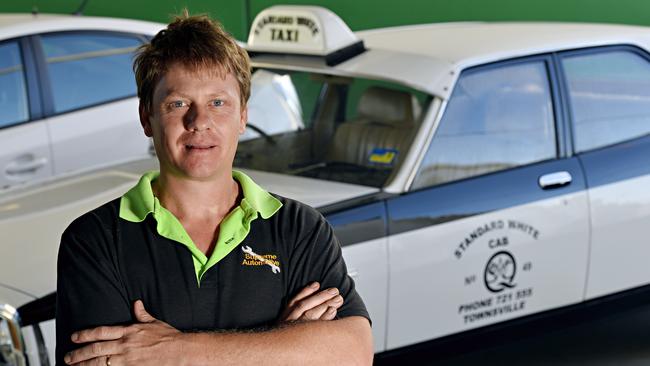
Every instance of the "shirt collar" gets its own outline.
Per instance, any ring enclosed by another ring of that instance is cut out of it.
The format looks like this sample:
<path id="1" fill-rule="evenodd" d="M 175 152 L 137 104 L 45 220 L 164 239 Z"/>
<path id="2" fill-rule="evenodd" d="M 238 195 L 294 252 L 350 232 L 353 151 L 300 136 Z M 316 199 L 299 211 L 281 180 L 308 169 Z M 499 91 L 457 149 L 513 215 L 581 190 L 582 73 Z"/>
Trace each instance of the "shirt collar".
<path id="1" fill-rule="evenodd" d="M 138 183 L 121 197 L 119 215 L 122 219 L 133 222 L 140 222 L 144 221 L 147 215 L 156 211 L 157 198 L 154 196 L 151 184 L 159 175 L 159 171 L 151 171 L 144 174 L 140 179 Z M 246 211 L 255 211 L 259 213 L 263 219 L 267 219 L 274 215 L 282 206 L 281 202 L 265 190 L 255 183 L 252 179 L 242 172 L 233 170 L 232 175 L 242 188 L 243 197 L 239 205 Z"/>

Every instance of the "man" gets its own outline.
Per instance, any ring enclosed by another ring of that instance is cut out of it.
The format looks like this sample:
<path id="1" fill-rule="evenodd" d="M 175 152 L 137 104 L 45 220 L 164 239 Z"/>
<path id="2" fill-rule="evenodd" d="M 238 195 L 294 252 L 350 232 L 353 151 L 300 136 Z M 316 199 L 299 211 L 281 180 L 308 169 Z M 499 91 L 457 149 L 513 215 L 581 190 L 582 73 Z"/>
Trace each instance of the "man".
<path id="1" fill-rule="evenodd" d="M 372 362 L 372 339 L 367 312 L 346 271 L 338 243 L 325 219 L 313 209 L 294 201 L 269 194 L 242 173 L 231 170 L 239 134 L 244 132 L 247 119 L 246 102 L 250 93 L 250 68 L 247 54 L 218 26 L 205 17 L 185 16 L 177 19 L 144 46 L 134 63 L 140 101 L 140 118 L 145 134 L 153 138 L 161 171 L 146 173 L 135 187 L 121 197 L 76 219 L 63 234 L 59 253 L 57 321 L 57 363 L 84 365 L 279 364 L 368 364 Z M 294 320 L 315 320 L 306 322 L 286 322 Z"/>

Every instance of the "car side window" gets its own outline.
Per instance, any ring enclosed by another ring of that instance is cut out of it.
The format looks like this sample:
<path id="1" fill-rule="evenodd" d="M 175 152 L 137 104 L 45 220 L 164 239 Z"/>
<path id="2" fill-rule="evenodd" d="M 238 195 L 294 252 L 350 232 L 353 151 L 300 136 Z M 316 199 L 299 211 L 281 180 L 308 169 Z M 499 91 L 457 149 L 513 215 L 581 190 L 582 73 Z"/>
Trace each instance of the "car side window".
<path id="1" fill-rule="evenodd" d="M 555 122 L 546 63 L 542 60 L 470 70 L 461 74 L 413 184 L 414 189 L 441 184 L 553 158 L 556 154 Z"/>
<path id="2" fill-rule="evenodd" d="M 52 91 L 55 112 L 60 113 L 136 95 L 136 86 L 132 69 L 132 62 L 134 51 L 142 42 L 138 37 L 118 34 L 76 32 L 47 34 L 42 36 L 42 45 L 46 60 Z"/>
<path id="3" fill-rule="evenodd" d="M 28 101 L 26 84 L 20 48 L 16 41 L 5 42 L 0 44 L 0 128 L 14 124 L 27 121 L 29 117 Z"/>
<path id="4" fill-rule="evenodd" d="M 650 62 L 640 55 L 630 51 L 619 50 L 568 56 L 562 59 L 562 64 L 566 77 L 572 112 L 576 153 L 617 143 L 645 135 L 650 133 Z"/>

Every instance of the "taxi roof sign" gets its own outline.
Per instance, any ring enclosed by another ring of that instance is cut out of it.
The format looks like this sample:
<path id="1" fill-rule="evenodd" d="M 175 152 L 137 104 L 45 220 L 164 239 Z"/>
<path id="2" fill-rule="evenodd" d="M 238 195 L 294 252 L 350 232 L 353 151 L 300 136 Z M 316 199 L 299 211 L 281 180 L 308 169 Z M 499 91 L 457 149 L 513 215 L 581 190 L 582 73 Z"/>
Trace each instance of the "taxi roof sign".
<path id="1" fill-rule="evenodd" d="M 274 53 L 308 55 L 325 57 L 328 66 L 339 63 L 364 51 L 363 43 L 336 14 L 325 8 L 316 6 L 291 6 L 281 5 L 270 7 L 257 14 L 249 34 L 247 48 L 251 53 Z"/>

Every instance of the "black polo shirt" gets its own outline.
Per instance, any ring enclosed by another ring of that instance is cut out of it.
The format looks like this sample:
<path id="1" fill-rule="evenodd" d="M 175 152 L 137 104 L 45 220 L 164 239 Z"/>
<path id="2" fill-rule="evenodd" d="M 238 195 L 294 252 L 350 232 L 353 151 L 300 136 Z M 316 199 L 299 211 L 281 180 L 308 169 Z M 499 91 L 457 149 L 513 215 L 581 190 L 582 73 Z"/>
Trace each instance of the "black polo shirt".
<path id="1" fill-rule="evenodd" d="M 146 173 L 137 185 L 123 196 L 79 217 L 63 232 L 58 260 L 57 308 L 56 321 L 57 345 L 56 354 L 57 364 L 63 364 L 63 356 L 76 347 L 70 340 L 70 335 L 75 331 L 103 325 L 130 324 L 136 322 L 132 312 L 134 301 L 141 299 L 150 314 L 182 331 L 255 328 L 271 325 L 277 320 L 291 298 L 313 281 L 321 282 L 321 288 L 337 287 L 345 300 L 337 314 L 339 318 L 356 315 L 370 318 L 347 272 L 339 244 L 330 226 L 322 216 L 312 208 L 293 200 L 269 194 L 243 173 L 234 171 L 233 176 L 242 187 L 243 195 L 240 205 L 227 215 L 221 223 L 218 241 L 209 259 L 195 246 L 177 219 L 162 206 L 151 190 L 151 182 L 157 178 L 157 172 Z"/>

